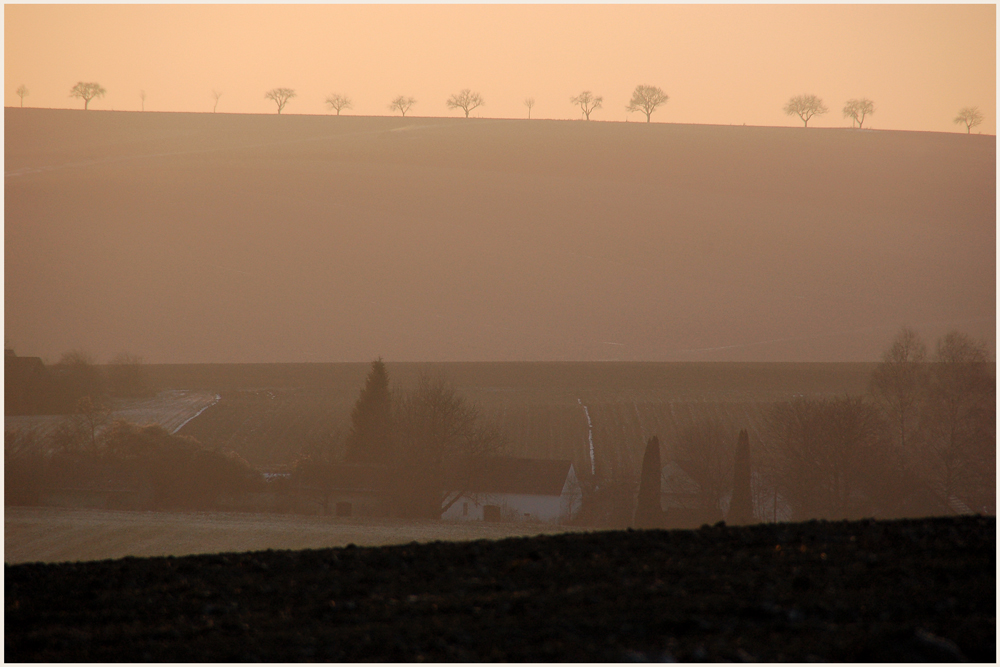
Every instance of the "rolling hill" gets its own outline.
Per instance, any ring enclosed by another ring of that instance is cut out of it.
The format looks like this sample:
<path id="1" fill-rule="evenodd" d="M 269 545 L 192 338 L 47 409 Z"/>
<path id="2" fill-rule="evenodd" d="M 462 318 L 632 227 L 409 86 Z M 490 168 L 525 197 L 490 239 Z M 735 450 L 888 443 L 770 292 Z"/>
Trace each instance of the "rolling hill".
<path id="1" fill-rule="evenodd" d="M 20 354 L 54 358 L 70 348 L 84 348 L 105 359 L 126 348 L 153 362 L 365 361 L 380 355 L 391 361 L 874 361 L 901 324 L 913 325 L 929 339 L 955 328 L 992 342 L 996 334 L 995 137 L 909 132 L 566 121 L 152 113 L 29 109 L 5 109 L 5 334 Z"/>

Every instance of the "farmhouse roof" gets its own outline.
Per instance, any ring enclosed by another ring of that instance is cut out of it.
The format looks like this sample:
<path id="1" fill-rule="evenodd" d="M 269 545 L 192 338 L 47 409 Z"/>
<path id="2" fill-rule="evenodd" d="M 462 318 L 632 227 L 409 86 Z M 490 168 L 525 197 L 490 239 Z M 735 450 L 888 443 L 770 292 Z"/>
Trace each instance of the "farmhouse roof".
<path id="1" fill-rule="evenodd" d="M 502 493 L 536 495 L 561 495 L 572 465 L 570 460 L 552 460 L 502 457 L 481 460 L 473 469 L 466 488 L 473 493 Z"/>

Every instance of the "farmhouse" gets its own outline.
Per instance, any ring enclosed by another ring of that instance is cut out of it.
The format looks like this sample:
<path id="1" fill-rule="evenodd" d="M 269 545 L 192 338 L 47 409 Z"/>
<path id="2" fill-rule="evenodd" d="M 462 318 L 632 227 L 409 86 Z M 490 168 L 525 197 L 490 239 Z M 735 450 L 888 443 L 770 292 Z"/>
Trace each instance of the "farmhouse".
<path id="1" fill-rule="evenodd" d="M 464 490 L 454 490 L 460 497 L 442 514 L 442 519 L 466 521 L 535 521 L 551 523 L 566 523 L 579 512 L 582 500 L 582 492 L 572 462 L 565 460 L 547 460 L 520 458 L 497 458 L 489 461 L 489 465 L 478 467 L 464 483 Z"/>

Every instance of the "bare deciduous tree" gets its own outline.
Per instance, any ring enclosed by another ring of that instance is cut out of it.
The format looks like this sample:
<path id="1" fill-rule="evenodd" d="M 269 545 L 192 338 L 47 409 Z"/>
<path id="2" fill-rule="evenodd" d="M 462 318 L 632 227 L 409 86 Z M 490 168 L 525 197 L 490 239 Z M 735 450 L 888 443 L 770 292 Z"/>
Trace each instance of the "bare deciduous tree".
<path id="1" fill-rule="evenodd" d="M 394 486 L 401 496 L 398 500 L 416 516 L 437 518 L 470 489 L 465 487 L 490 459 L 504 451 L 506 440 L 495 421 L 484 419 L 476 407 L 466 402 L 446 379 L 421 375 L 413 392 L 397 397 L 393 412 L 393 422 L 395 431 Z"/>
<path id="2" fill-rule="evenodd" d="M 535 100 L 533 97 L 525 98 L 524 103 L 528 110 L 528 119 L 532 118 L 531 117 L 531 110 L 535 104 Z"/>
<path id="3" fill-rule="evenodd" d="M 23 103 L 24 97 L 29 94 L 29 90 L 23 83 L 17 88 L 16 93 L 20 99 L 20 105 L 23 109 Z"/>
<path id="4" fill-rule="evenodd" d="M 326 98 L 325 103 L 327 106 L 336 111 L 336 115 L 340 115 L 341 111 L 345 109 L 349 109 L 353 108 L 351 99 L 345 95 L 334 93 Z"/>
<path id="5" fill-rule="evenodd" d="M 144 111 L 144 103 L 146 99 L 147 95 L 145 90 L 141 90 L 140 93 L 141 107 L 141 111 Z"/>
<path id="6" fill-rule="evenodd" d="M 458 93 L 451 95 L 447 101 L 446 104 L 449 109 L 461 109 L 465 112 L 465 117 L 468 118 L 471 111 L 476 108 L 484 105 L 484 101 L 481 95 L 468 89 L 464 89 Z"/>
<path id="7" fill-rule="evenodd" d="M 951 332 L 938 341 L 933 362 L 930 367 L 929 395 L 923 422 L 928 445 L 936 460 L 931 470 L 948 498 L 960 491 L 967 493 L 972 489 L 981 486 L 982 479 L 977 479 L 983 471 L 994 474 L 996 445 L 995 430 L 995 380 L 986 346 L 959 332 Z M 995 490 L 995 477 L 989 484 Z"/>
<path id="8" fill-rule="evenodd" d="M 832 400 L 816 400 L 802 399 L 774 406 L 765 421 L 763 447 L 780 494 L 792 504 L 793 519 L 824 518 L 858 518 L 870 515 L 877 507 L 891 504 L 898 495 L 893 472 L 899 469 L 894 451 L 888 442 L 885 424 L 875 406 L 858 397 L 846 397 Z"/>
<path id="9" fill-rule="evenodd" d="M 213 112 L 214 114 L 216 111 L 216 109 L 219 102 L 219 98 L 222 96 L 223 92 L 215 89 L 212 90 L 212 95 L 214 99 Z"/>
<path id="10" fill-rule="evenodd" d="M 889 349 L 883 353 L 881 363 L 874 371 L 869 382 L 869 390 L 890 423 L 898 430 L 899 444 L 902 451 L 906 452 L 907 442 L 907 434 L 915 428 L 918 412 L 924 393 L 926 382 L 926 347 L 917 333 L 910 328 L 903 328 L 895 337 Z"/>
<path id="11" fill-rule="evenodd" d="M 85 104 L 85 110 L 89 108 L 89 102 L 96 97 L 102 97 L 106 94 L 106 90 L 97 83 L 93 82 L 84 82 L 80 81 L 72 88 L 69 96 L 83 99 Z"/>
<path id="12" fill-rule="evenodd" d="M 866 116 L 875 114 L 874 102 L 866 98 L 859 99 L 851 99 L 846 102 L 843 111 L 844 118 L 852 118 L 852 124 L 856 124 L 857 128 L 861 129 Z"/>
<path id="13" fill-rule="evenodd" d="M 957 116 L 952 120 L 956 124 L 965 124 L 967 127 L 967 133 L 971 134 L 971 128 L 980 125 L 984 118 L 983 114 L 975 107 L 965 107 L 960 110 Z"/>
<path id="14" fill-rule="evenodd" d="M 593 111 L 602 107 L 603 96 L 595 96 L 589 91 L 583 91 L 580 95 L 572 97 L 570 101 L 574 104 L 579 105 L 588 122 L 590 115 Z"/>
<path id="15" fill-rule="evenodd" d="M 784 111 L 788 116 L 797 115 L 804 121 L 804 127 L 808 127 L 808 122 L 813 116 L 827 113 L 828 109 L 819 97 L 811 95 L 802 95 L 791 97 L 784 107 Z"/>
<path id="16" fill-rule="evenodd" d="M 265 93 L 264 97 L 275 102 L 277 106 L 277 111 L 279 115 L 290 99 L 296 97 L 296 93 L 293 89 L 287 88 L 275 88 Z"/>
<path id="17" fill-rule="evenodd" d="M 405 118 L 406 113 L 416 102 L 415 98 L 401 95 L 392 100 L 388 107 L 391 110 L 398 110 Z"/>
<path id="18" fill-rule="evenodd" d="M 643 111 L 646 115 L 648 124 L 650 121 L 651 114 L 655 111 L 657 107 L 667 102 L 669 98 L 659 87 L 644 85 L 637 85 L 633 93 L 629 104 L 626 108 L 628 112 Z"/>

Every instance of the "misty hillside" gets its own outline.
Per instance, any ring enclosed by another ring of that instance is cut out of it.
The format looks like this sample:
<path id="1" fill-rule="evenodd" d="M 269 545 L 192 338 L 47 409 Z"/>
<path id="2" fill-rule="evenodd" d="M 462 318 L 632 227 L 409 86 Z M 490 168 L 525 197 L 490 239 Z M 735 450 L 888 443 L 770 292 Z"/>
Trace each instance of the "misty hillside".
<path id="1" fill-rule="evenodd" d="M 902 323 L 915 327 L 930 340 L 953 328 L 993 341 L 995 334 L 995 137 L 958 134 L 568 121 L 144 113 L 27 109 L 5 109 L 5 335 L 21 355 L 55 356 L 79 346 L 104 359 L 126 348 L 153 362 L 389 360 L 802 360 L 874 360 Z"/>

